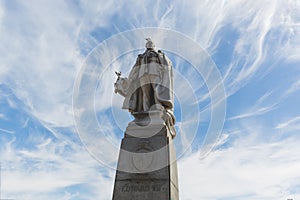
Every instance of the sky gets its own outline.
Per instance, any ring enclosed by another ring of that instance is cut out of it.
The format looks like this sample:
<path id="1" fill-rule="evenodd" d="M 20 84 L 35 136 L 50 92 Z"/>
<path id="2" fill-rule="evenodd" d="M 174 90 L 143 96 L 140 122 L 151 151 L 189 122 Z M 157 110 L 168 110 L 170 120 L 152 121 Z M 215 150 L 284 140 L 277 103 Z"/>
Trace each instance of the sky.
<path id="1" fill-rule="evenodd" d="M 177 135 L 174 141 L 176 149 L 179 180 L 179 192 L 181 200 L 249 200 L 271 200 L 300 199 L 300 107 L 300 2 L 296 0 L 272 0 L 250 1 L 244 0 L 136 1 L 56 0 L 50 1 L 26 0 L 0 0 L 0 152 L 1 174 L 0 199 L 59 199 L 66 200 L 111 199 L 119 146 L 125 129 L 132 118 L 127 111 L 121 109 L 122 97 L 114 94 L 113 85 L 116 79 L 114 71 L 121 70 L 124 75 L 128 74 L 138 54 L 144 51 L 144 38 L 151 37 L 158 48 L 163 50 L 173 63 L 176 125 Z"/>

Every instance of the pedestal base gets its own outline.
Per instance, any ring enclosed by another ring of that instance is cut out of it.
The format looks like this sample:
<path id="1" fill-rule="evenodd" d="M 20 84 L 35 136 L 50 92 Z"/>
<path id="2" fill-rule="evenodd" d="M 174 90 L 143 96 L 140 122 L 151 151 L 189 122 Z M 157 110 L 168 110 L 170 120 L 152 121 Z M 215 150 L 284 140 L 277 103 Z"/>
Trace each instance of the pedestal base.
<path id="1" fill-rule="evenodd" d="M 176 157 L 171 135 L 163 121 L 156 120 L 145 126 L 140 126 L 134 123 L 130 123 L 126 130 L 125 136 L 122 141 L 115 181 L 113 196 L 113 200 L 178 200 L 178 187 L 177 172 Z"/>

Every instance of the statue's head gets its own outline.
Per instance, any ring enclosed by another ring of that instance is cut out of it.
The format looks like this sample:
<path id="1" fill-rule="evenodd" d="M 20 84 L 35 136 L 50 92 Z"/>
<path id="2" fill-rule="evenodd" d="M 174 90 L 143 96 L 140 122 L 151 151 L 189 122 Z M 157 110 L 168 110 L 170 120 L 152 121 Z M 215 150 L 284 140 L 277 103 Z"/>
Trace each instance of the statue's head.
<path id="1" fill-rule="evenodd" d="M 147 40 L 145 47 L 148 49 L 154 49 L 155 45 L 151 40 L 150 38 L 146 38 L 146 42 Z"/>

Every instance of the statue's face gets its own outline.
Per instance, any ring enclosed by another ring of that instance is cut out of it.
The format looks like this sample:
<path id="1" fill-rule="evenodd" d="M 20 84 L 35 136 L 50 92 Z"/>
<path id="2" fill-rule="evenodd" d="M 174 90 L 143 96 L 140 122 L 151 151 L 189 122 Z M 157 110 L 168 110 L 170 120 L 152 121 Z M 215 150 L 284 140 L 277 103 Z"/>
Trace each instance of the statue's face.
<path id="1" fill-rule="evenodd" d="M 152 41 L 148 41 L 146 44 L 146 48 L 150 50 L 153 50 L 155 46 L 153 42 Z"/>

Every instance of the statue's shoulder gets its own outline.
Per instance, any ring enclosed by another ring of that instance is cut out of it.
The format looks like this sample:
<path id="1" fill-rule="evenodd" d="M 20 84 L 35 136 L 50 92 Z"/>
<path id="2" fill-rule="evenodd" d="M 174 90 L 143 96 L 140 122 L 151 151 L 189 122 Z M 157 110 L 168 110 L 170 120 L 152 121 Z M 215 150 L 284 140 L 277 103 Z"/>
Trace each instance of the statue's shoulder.
<path id="1" fill-rule="evenodd" d="M 163 51 L 162 50 L 158 50 L 157 53 L 159 58 L 161 59 L 165 59 L 166 56 L 165 55 Z"/>
<path id="2" fill-rule="evenodd" d="M 165 54 L 161 51 L 163 50 L 158 50 L 158 54 L 163 56 Z"/>
<path id="3" fill-rule="evenodd" d="M 138 54 L 136 61 L 136 64 L 141 64 L 142 58 L 143 60 L 143 54 Z"/>
<path id="4" fill-rule="evenodd" d="M 161 62 L 162 63 L 163 63 L 168 66 L 171 67 L 172 65 L 172 64 L 170 60 L 164 53 L 162 50 L 158 50 L 157 53 L 158 51 L 158 56 Z"/>
<path id="5" fill-rule="evenodd" d="M 138 61 L 142 59 L 144 55 L 142 54 L 138 54 L 137 58 L 137 62 Z"/>

